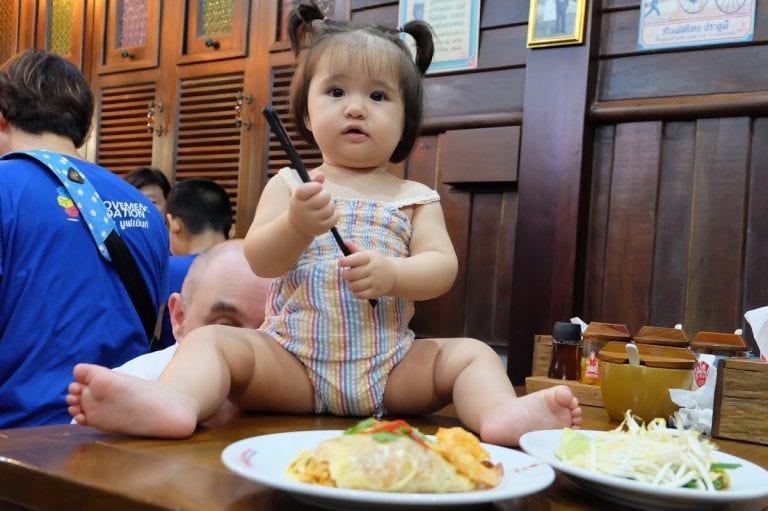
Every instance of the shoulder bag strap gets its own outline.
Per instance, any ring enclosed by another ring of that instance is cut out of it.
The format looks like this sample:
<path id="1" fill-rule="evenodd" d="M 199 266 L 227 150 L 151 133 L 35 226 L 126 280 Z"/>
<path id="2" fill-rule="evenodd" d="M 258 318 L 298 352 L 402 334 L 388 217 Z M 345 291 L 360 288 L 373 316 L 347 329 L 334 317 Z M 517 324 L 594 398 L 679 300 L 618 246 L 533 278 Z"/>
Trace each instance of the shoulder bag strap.
<path id="1" fill-rule="evenodd" d="M 55 175 L 62 184 L 79 211 L 100 253 L 106 260 L 111 261 L 122 281 L 142 322 L 151 350 L 156 349 L 155 333 L 158 316 L 145 281 L 131 252 L 125 241 L 118 233 L 114 223 L 99 195 L 83 174 L 77 170 L 74 164 L 67 158 L 59 153 L 42 150 L 12 152 L 4 155 L 2 159 L 10 159 L 16 157 L 24 157 L 33 159 L 41 163 Z"/>

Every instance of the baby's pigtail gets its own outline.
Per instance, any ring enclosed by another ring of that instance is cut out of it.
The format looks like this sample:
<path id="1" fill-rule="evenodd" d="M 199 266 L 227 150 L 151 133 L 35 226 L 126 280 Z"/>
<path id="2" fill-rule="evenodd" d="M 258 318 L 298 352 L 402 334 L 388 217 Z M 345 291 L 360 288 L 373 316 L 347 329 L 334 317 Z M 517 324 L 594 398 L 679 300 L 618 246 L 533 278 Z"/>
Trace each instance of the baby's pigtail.
<path id="1" fill-rule="evenodd" d="M 410 35 L 415 41 L 416 51 L 415 64 L 423 76 L 431 63 L 434 53 L 434 40 L 433 33 L 429 24 L 419 20 L 414 20 L 406 23 L 401 29 L 401 31 Z"/>
<path id="2" fill-rule="evenodd" d="M 296 6 L 289 19 L 287 30 L 293 51 L 296 55 L 300 52 L 302 45 L 312 33 L 312 22 L 316 20 L 325 20 L 327 19 L 321 10 L 312 2 L 301 2 Z"/>

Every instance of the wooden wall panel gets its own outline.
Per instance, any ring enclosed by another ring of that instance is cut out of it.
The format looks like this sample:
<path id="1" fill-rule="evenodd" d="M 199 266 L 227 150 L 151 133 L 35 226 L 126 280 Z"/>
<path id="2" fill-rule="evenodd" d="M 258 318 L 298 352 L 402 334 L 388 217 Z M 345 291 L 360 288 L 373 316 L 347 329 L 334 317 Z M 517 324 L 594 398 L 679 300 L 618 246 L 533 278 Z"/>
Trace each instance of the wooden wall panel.
<path id="1" fill-rule="evenodd" d="M 746 193 L 750 131 L 750 120 L 745 118 L 708 119 L 697 122 L 695 171 L 694 180 L 689 271 L 686 286 L 685 328 L 692 331 L 707 330 L 733 330 L 741 325 L 743 277 L 742 265 L 745 230 Z"/>
<path id="2" fill-rule="evenodd" d="M 747 216 L 744 271 L 744 293 L 743 310 L 748 310 L 768 305 L 768 236 L 768 194 L 764 192 L 768 189 L 768 119 L 763 118 L 755 120 L 752 130 L 748 194 Z M 748 338 L 753 338 L 754 332 L 750 330 Z"/>
<path id="3" fill-rule="evenodd" d="M 683 284 L 686 280 L 688 268 L 688 258 L 684 255 L 689 254 L 691 210 L 693 179 L 695 122 L 672 122 L 665 124 L 662 150 L 658 197 L 655 251 L 652 274 L 653 281 L 651 295 L 649 325 L 670 327 L 684 322 L 685 288 Z"/>
<path id="4" fill-rule="evenodd" d="M 587 318 L 591 321 L 598 321 L 627 324 L 632 332 L 647 323 L 650 298 L 656 213 L 656 194 L 658 183 L 658 166 L 661 149 L 662 124 L 658 122 L 621 124 L 617 127 L 614 160 L 610 192 L 609 216 L 606 246 L 605 273 L 603 284 L 602 315 L 598 318 Z"/>
<path id="5" fill-rule="evenodd" d="M 527 23 L 529 11 L 529 5 L 527 2 L 503 0 L 485 0 L 482 2 L 481 15 L 481 24 L 482 28 L 500 25 L 513 24 L 523 24 Z"/>
<path id="6" fill-rule="evenodd" d="M 768 186 L 768 126 L 765 119 L 742 118 L 703 119 L 695 122 L 668 122 L 627 123 L 600 127 L 596 133 L 584 276 L 583 316 L 586 320 L 625 323 L 633 333 L 642 325 L 669 326 L 681 323 L 690 337 L 703 330 L 725 332 L 747 327 L 743 315 L 746 310 L 768 304 L 768 278 L 764 269 L 768 262 L 768 203 L 763 192 Z M 751 331 L 744 334 L 751 341 Z"/>
<path id="7" fill-rule="evenodd" d="M 447 131 L 443 138 L 440 171 L 444 182 L 453 184 L 481 182 L 517 182 L 520 129 L 519 125 L 497 127 Z"/>
<path id="8" fill-rule="evenodd" d="M 468 249 L 468 259 L 466 307 L 473 312 L 467 315 L 466 332 L 479 338 L 492 340 L 497 298 L 497 270 L 499 266 L 497 259 L 497 244 L 500 237 L 501 219 L 499 213 L 503 196 L 497 193 L 473 193 L 472 198 L 471 216 L 469 225 L 470 241 Z"/>
<path id="9" fill-rule="evenodd" d="M 638 27 L 638 10 L 625 11 L 607 12 L 603 17 L 602 30 L 600 42 L 600 54 L 604 56 L 615 56 L 637 52 Z"/>
<path id="10" fill-rule="evenodd" d="M 514 259 L 518 209 L 518 202 L 519 194 L 514 188 L 503 192 L 501 206 L 499 236 L 496 249 L 496 293 L 492 340 L 493 344 L 502 344 L 507 345 L 512 336 L 512 328 L 509 312 L 512 306 Z M 481 297 L 480 306 L 484 303 Z M 513 354 L 508 353 L 508 359 Z"/>
<path id="11" fill-rule="evenodd" d="M 453 117 L 483 114 L 494 114 L 500 112 L 513 112 L 522 110 L 522 93 L 525 83 L 525 68 L 507 68 L 501 70 L 479 73 L 452 75 L 448 77 L 440 75 L 428 76 L 425 82 L 426 100 L 425 117 Z M 499 84 L 504 84 L 501 90 Z"/>
<path id="12" fill-rule="evenodd" d="M 763 46 L 729 46 L 670 53 L 646 53 L 627 58 L 618 58 L 605 61 L 601 65 L 599 75 L 598 100 L 604 101 L 631 98 L 641 98 L 742 92 L 754 89 L 756 83 L 768 83 L 768 53 Z M 682 76 L 679 70 L 688 70 Z"/>
<path id="13" fill-rule="evenodd" d="M 449 186 L 438 184 L 439 178 L 436 172 L 438 136 L 421 136 L 417 142 L 411 155 L 406 163 L 406 172 L 408 179 L 417 180 L 437 189 L 441 196 L 441 203 L 449 232 L 459 259 L 459 276 L 452 289 L 444 295 L 435 299 L 416 303 L 416 314 L 411 326 L 417 335 L 427 337 L 446 337 L 459 335 L 464 329 L 464 310 L 465 276 L 467 267 L 466 256 L 466 249 L 468 245 L 469 229 L 464 213 L 468 211 L 471 198 L 466 194 L 452 193 Z"/>
<path id="14" fill-rule="evenodd" d="M 577 234 L 579 228 L 583 165 L 585 157 L 585 139 L 590 136 L 586 131 L 587 99 L 593 78 L 590 72 L 592 16 L 588 14 L 584 45 L 529 50 L 526 71 L 518 179 L 518 212 L 516 232 L 510 314 L 512 323 L 508 352 L 519 356 L 508 360 L 508 374 L 514 383 L 519 384 L 530 374 L 534 335 L 551 331 L 553 323 L 573 316 L 575 298 Z"/>
<path id="15" fill-rule="evenodd" d="M 579 267 L 583 268 L 582 279 L 584 287 L 587 291 L 582 298 L 582 306 L 580 314 L 584 320 L 588 321 L 592 318 L 600 317 L 602 313 L 603 295 L 600 291 L 603 287 L 606 252 L 606 243 L 614 147 L 615 127 L 611 125 L 597 127 L 594 137 L 594 145 L 592 165 L 589 207 L 587 218 L 588 226 L 585 245 L 582 249 L 587 255 L 581 264 L 577 266 L 577 273 Z"/>
<path id="16" fill-rule="evenodd" d="M 496 29 L 487 29 L 483 31 L 483 36 L 480 42 L 478 61 L 478 69 L 487 69 L 492 67 L 509 66 L 524 66 L 527 52 L 526 48 L 527 32 L 527 25 L 511 27 L 504 27 Z"/>

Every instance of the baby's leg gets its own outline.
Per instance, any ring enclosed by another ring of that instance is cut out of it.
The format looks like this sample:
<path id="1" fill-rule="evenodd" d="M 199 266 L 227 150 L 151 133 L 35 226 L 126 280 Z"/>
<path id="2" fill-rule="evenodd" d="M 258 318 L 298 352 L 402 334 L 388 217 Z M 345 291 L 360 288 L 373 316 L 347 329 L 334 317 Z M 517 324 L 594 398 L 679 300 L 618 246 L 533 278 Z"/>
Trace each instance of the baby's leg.
<path id="1" fill-rule="evenodd" d="M 272 373 L 281 371 L 281 362 L 295 360 L 272 340 L 254 330 L 217 326 L 205 326 L 187 335 L 158 382 L 143 381 L 96 366 L 81 364 L 74 371 L 75 381 L 70 385 L 67 401 L 70 406 L 70 412 L 78 423 L 93 426 L 103 430 L 147 436 L 182 437 L 190 435 L 198 423 L 214 415 L 229 395 L 237 402 L 252 401 L 258 404 L 259 395 L 267 394 L 263 384 L 254 385 L 254 381 L 263 381 L 264 377 L 254 379 L 254 373 L 264 366 L 263 358 L 271 360 L 276 367 L 269 369 Z M 285 369 L 295 379 L 303 376 L 288 362 Z M 311 391 L 309 399 L 302 395 L 293 396 L 300 402 L 311 401 Z M 270 352 L 279 352 L 283 354 L 270 357 Z"/>
<path id="2" fill-rule="evenodd" d="M 460 419 L 469 428 L 479 433 L 483 441 L 508 445 L 517 445 L 522 434 L 528 431 L 580 425 L 581 410 L 576 399 L 567 387 L 561 386 L 521 397 L 517 397 L 499 357 L 488 345 L 475 339 L 431 339 L 416 341 L 404 359 L 391 373 L 385 394 L 385 405 L 391 414 L 412 414 L 432 411 L 448 400 L 452 399 Z"/>
<path id="3" fill-rule="evenodd" d="M 147 436 L 179 438 L 191 435 L 197 424 L 196 404 L 183 394 L 174 392 L 172 388 L 165 388 L 158 382 L 141 379 L 100 366 L 89 364 L 77 364 L 73 371 L 75 381 L 69 384 L 66 400 L 69 405 L 69 412 L 78 424 L 96 427 L 106 431 Z"/>

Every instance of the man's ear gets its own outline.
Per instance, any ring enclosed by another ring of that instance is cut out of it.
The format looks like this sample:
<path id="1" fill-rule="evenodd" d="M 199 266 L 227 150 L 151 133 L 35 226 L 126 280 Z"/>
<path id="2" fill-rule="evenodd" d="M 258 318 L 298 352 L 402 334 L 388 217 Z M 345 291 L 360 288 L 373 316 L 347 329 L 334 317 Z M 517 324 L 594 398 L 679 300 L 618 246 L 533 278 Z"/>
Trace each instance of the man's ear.
<path id="1" fill-rule="evenodd" d="M 183 225 L 182 221 L 178 218 L 171 215 L 170 213 L 166 213 L 166 217 L 168 222 L 169 233 L 173 235 L 179 235 L 183 230 Z"/>
<path id="2" fill-rule="evenodd" d="M 177 292 L 174 292 L 169 295 L 167 306 L 171 323 L 173 335 L 177 342 L 181 342 L 185 334 L 184 327 L 185 314 L 184 307 L 183 298 L 181 294 Z"/>
<path id="3" fill-rule="evenodd" d="M 0 131 L 5 129 L 8 125 L 9 124 L 7 120 L 4 116 L 2 112 L 0 112 Z"/>

